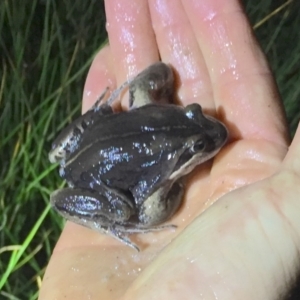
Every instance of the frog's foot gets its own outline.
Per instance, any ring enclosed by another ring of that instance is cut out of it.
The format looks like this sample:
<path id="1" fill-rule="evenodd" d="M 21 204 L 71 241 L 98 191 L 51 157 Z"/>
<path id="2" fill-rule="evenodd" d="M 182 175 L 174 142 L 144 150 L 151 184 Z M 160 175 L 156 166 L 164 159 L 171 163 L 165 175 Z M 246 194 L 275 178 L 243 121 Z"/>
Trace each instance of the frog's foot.
<path id="1" fill-rule="evenodd" d="M 137 224 L 127 224 L 126 222 L 126 225 L 117 225 L 112 228 L 110 228 L 106 230 L 106 234 L 110 235 L 123 243 L 139 252 L 141 252 L 139 248 L 136 244 L 132 242 L 128 236 L 128 234 L 141 233 L 146 233 L 164 230 L 167 229 L 175 229 L 178 227 L 175 225 L 169 224 L 165 225 L 161 225 L 149 227 L 142 227 L 141 225 Z"/>
<path id="2" fill-rule="evenodd" d="M 139 247 L 128 238 L 127 234 L 118 230 L 116 230 L 112 228 L 111 228 L 107 230 L 107 234 L 111 235 L 113 237 L 121 242 L 134 249 L 138 252 L 140 252 L 140 251 Z"/>
<path id="3" fill-rule="evenodd" d="M 139 233 L 143 233 L 154 232 L 164 230 L 174 229 L 173 230 L 177 228 L 177 226 L 172 224 L 159 225 L 155 226 L 147 226 L 140 224 L 133 223 L 135 224 L 126 223 L 125 227 L 124 225 L 124 230 L 125 232 L 130 234 Z"/>

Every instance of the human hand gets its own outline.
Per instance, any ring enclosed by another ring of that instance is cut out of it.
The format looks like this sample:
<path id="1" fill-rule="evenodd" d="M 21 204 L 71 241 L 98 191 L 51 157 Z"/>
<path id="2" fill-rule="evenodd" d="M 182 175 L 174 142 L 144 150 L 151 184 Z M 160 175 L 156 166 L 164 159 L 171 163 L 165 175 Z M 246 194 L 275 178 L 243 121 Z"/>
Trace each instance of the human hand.
<path id="1" fill-rule="evenodd" d="M 288 153 L 288 132 L 281 104 L 272 75 L 251 31 L 240 5 L 237 0 L 186 0 L 151 0 L 106 0 L 106 8 L 110 46 L 103 49 L 95 58 L 87 79 L 83 102 L 83 111 L 87 110 L 106 86 L 114 88 L 146 67 L 160 59 L 171 64 L 178 73 L 180 80 L 178 95 L 183 105 L 198 101 L 208 114 L 217 114 L 225 122 L 230 132 L 230 141 L 214 160 L 199 167 L 189 177 L 189 183 L 182 208 L 169 222 L 178 226 L 175 232 L 165 231 L 133 236 L 133 240 L 142 248 L 141 254 L 132 249 L 109 237 L 71 223 L 67 223 L 53 254 L 44 278 L 40 299 L 117 299 L 122 296 L 126 299 L 196 299 L 200 298 L 211 299 L 275 299 L 293 279 L 299 245 L 299 215 L 297 202 L 300 191 L 299 177 L 300 163 L 300 134 L 299 129 Z M 121 103 L 126 106 L 126 99 Z"/>

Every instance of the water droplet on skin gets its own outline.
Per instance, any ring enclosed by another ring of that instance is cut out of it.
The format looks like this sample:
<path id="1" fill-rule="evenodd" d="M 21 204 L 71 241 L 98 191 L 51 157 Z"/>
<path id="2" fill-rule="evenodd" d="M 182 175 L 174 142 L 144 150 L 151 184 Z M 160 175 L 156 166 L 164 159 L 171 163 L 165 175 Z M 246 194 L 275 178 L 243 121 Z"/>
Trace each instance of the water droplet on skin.
<path id="1" fill-rule="evenodd" d="M 189 263 L 193 263 L 197 261 L 197 258 L 186 257 L 186 259 Z"/>

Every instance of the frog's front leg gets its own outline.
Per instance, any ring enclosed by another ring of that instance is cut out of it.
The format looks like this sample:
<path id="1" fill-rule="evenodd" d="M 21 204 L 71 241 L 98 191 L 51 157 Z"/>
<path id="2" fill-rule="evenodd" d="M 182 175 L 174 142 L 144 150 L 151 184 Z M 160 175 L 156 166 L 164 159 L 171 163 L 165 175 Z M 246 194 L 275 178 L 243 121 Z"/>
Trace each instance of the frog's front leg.
<path id="1" fill-rule="evenodd" d="M 49 153 L 49 159 L 51 163 L 54 163 L 64 161 L 69 155 L 77 150 L 80 146 L 80 142 L 83 135 L 86 129 L 94 124 L 98 121 L 101 121 L 105 115 L 113 114 L 113 110 L 112 107 L 105 103 L 99 106 L 98 105 L 98 101 L 105 97 L 106 92 L 107 94 L 107 89 L 106 89 L 94 106 L 84 114 L 79 117 L 65 128 L 64 128 L 53 142 L 51 151 Z"/>
<path id="2" fill-rule="evenodd" d="M 130 241 L 126 234 L 123 224 L 134 214 L 135 210 L 134 206 L 130 200 L 123 197 L 123 195 L 113 191 L 104 189 L 101 193 L 92 190 L 77 188 L 64 188 L 66 189 L 57 190 L 52 193 L 50 197 L 50 201 L 53 207 L 65 218 L 76 223 L 112 236 L 131 247 L 139 251 L 138 247 Z"/>
<path id="3" fill-rule="evenodd" d="M 159 226 L 155 227 L 153 226 L 163 223 L 175 214 L 181 204 L 181 201 L 184 193 L 184 189 L 182 183 L 178 181 L 172 184 L 171 182 L 167 183 L 152 194 L 144 201 L 140 207 L 139 212 L 139 220 L 141 224 L 149 226 L 149 228 L 159 228 Z M 161 227 L 164 228 L 164 226 Z"/>

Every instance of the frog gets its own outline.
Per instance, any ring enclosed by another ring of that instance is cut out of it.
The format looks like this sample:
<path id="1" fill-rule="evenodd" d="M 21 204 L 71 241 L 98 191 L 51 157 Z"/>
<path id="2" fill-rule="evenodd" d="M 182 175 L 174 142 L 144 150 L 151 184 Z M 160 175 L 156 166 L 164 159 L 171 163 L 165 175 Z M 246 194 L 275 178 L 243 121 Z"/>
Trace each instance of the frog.
<path id="1" fill-rule="evenodd" d="M 68 187 L 54 191 L 50 196 L 50 201 L 55 210 L 66 219 L 105 234 L 110 235 L 138 251 L 139 247 L 129 239 L 131 234 L 158 231 L 168 228 L 176 228 L 175 224 L 167 224 L 168 220 L 176 213 L 181 205 L 184 194 L 183 178 L 198 165 L 214 157 L 226 143 L 228 136 L 228 131 L 225 125 L 217 119 L 203 113 L 201 106 L 195 102 L 184 107 L 174 103 L 175 95 L 174 73 L 171 66 L 161 61 L 150 66 L 134 77 L 126 81 L 107 98 L 108 88 L 104 91 L 92 108 L 65 128 L 54 141 L 49 156 L 50 162 L 60 164 L 60 176 L 67 181 Z M 129 96 L 129 109 L 125 111 L 114 111 L 112 105 L 127 88 Z"/>

